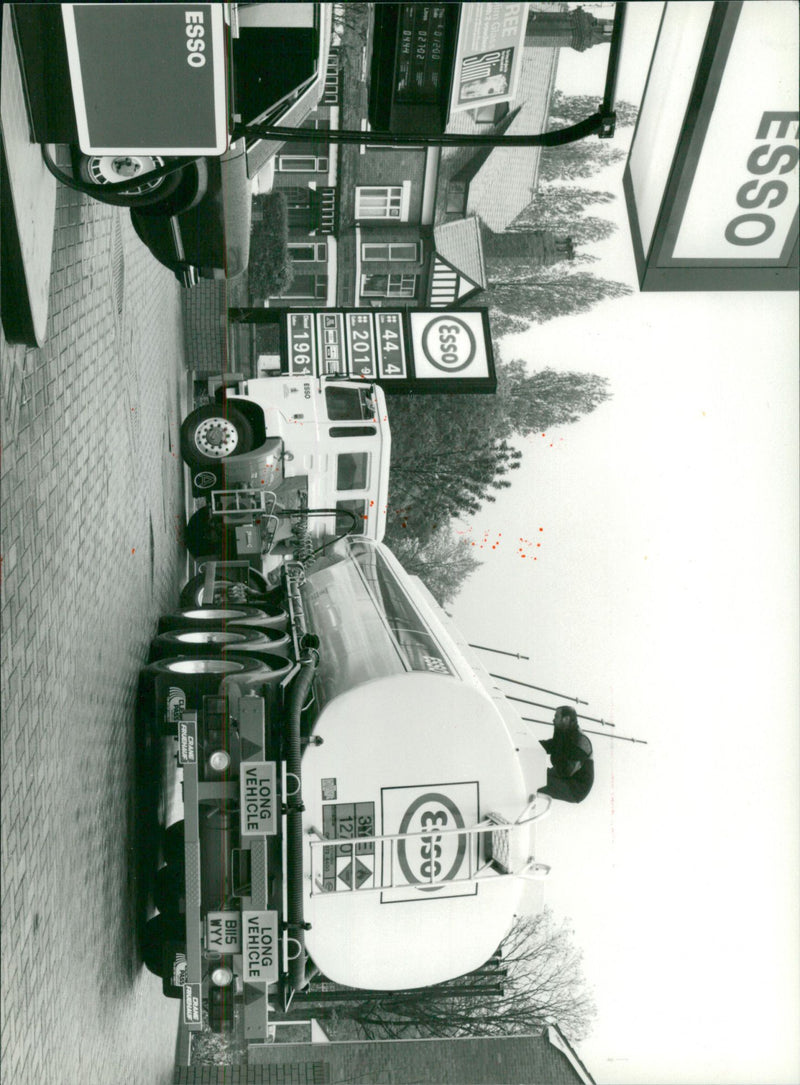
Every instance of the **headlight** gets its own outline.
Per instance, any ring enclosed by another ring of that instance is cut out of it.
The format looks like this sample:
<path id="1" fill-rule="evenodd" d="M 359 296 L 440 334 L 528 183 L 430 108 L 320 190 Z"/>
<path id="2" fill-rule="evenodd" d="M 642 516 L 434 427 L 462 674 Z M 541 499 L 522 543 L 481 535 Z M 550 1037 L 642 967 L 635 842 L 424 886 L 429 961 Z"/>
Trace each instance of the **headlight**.
<path id="1" fill-rule="evenodd" d="M 209 756 L 209 765 L 212 770 L 219 773 L 225 772 L 229 767 L 231 763 L 231 755 L 225 750 L 216 750 Z"/>
<path id="2" fill-rule="evenodd" d="M 218 967 L 213 970 L 211 974 L 211 982 L 218 987 L 224 987 L 228 986 L 232 983 L 234 976 L 232 970 L 226 967 Z"/>

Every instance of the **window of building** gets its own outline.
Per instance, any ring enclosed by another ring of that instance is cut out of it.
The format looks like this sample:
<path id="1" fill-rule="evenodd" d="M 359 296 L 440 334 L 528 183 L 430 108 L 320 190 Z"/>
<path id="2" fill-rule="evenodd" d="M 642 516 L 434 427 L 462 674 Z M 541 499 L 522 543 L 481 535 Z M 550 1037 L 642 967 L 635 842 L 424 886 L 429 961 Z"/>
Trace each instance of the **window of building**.
<path id="1" fill-rule="evenodd" d="M 405 298 L 415 298 L 417 276 L 414 274 L 390 273 L 362 274 L 361 291 L 362 296 Z"/>
<path id="2" fill-rule="evenodd" d="M 358 490 L 365 490 L 367 485 L 369 458 L 369 453 L 364 452 L 356 453 L 342 453 L 337 456 L 337 479 L 336 488 L 341 491 Z"/>
<path id="3" fill-rule="evenodd" d="M 329 167 L 329 160 L 327 156 L 280 154 L 277 159 L 278 169 L 282 172 L 327 172 Z"/>
<path id="4" fill-rule="evenodd" d="M 418 243 L 412 242 L 402 242 L 382 243 L 364 242 L 361 248 L 362 261 L 396 261 L 419 262 L 420 258 L 420 247 Z"/>
<path id="5" fill-rule="evenodd" d="M 294 262 L 325 261 L 327 258 L 327 244 L 323 242 L 319 243 L 290 243 L 288 247 L 290 257 Z"/>
<path id="6" fill-rule="evenodd" d="M 293 282 L 283 293 L 281 297 L 288 298 L 323 300 L 327 297 L 328 275 L 324 273 L 308 274 L 295 275 Z"/>
<path id="7" fill-rule="evenodd" d="M 408 217 L 408 198 L 410 194 L 410 182 L 400 186 L 361 186 L 356 188 L 356 198 L 355 215 L 357 219 L 393 219 L 401 221 L 406 221 Z"/>
<path id="8" fill-rule="evenodd" d="M 447 187 L 446 202 L 446 211 L 452 213 L 462 213 L 466 211 L 467 199 L 467 185 L 463 182 L 451 181 Z"/>

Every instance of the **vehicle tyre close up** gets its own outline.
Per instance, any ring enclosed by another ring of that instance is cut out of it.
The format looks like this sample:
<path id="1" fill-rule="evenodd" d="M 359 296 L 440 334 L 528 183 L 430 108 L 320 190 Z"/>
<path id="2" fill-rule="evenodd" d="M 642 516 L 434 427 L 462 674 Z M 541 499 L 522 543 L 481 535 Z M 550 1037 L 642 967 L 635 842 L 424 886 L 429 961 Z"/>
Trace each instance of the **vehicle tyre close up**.
<path id="1" fill-rule="evenodd" d="M 103 202 L 116 206 L 141 209 L 160 203 L 173 194 L 181 184 L 183 170 L 148 181 L 147 173 L 164 165 L 166 161 L 163 157 L 145 154 L 135 155 L 86 155 L 76 150 L 73 154 L 74 170 L 82 181 L 101 186 L 131 180 L 131 188 L 126 192 L 114 191 L 96 197 Z"/>
<path id="2" fill-rule="evenodd" d="M 247 452 L 253 447 L 253 430 L 246 416 L 227 401 L 223 405 L 211 404 L 198 408 L 185 419 L 181 427 L 180 442 L 182 458 L 191 468 L 215 464 L 232 455 Z"/>

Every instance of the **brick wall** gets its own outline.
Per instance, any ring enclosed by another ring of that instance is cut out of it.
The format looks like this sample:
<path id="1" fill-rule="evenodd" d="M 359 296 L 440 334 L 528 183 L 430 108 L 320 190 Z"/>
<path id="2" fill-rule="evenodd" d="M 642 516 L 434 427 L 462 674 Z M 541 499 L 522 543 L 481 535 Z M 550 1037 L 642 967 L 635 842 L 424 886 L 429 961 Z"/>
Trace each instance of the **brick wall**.
<path id="1" fill-rule="evenodd" d="M 320 1059 L 307 1061 L 288 1061 L 259 1066 L 198 1066 L 176 1067 L 173 1081 L 175 1085 L 327 1085 L 331 1082 L 330 1065 Z"/>
<path id="2" fill-rule="evenodd" d="M 181 296 L 186 360 L 187 367 L 202 375 L 215 376 L 238 370 L 246 375 L 254 375 L 254 329 L 246 325 L 234 325 L 228 328 L 227 310 L 229 306 L 247 304 L 247 289 L 243 284 L 221 281 L 201 280 L 193 289 L 183 291 Z"/>
<path id="3" fill-rule="evenodd" d="M 314 1057 L 325 1065 L 326 1081 L 369 1082 L 373 1085 L 407 1085 L 429 1082 L 438 1085 L 499 1085 L 510 1082 L 527 1085 L 577 1085 L 591 1079 L 576 1072 L 566 1055 L 551 1044 L 546 1035 L 521 1036 L 385 1041 L 334 1042 L 321 1046 L 312 1044 L 271 1045 L 250 1049 L 251 1070 L 255 1061 L 285 1070 L 290 1061 L 299 1067 L 310 1067 Z"/>

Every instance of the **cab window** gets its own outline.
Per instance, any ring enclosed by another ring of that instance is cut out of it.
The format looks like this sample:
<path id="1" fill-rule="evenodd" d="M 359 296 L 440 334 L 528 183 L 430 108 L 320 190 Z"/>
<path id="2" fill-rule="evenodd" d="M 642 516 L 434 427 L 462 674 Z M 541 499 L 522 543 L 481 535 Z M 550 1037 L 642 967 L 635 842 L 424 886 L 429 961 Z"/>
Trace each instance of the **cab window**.
<path id="1" fill-rule="evenodd" d="M 355 421 L 374 420 L 375 415 L 374 406 L 370 393 L 371 388 L 367 387 L 363 388 L 335 387 L 326 388 L 326 404 L 329 421 Z"/>
<path id="2" fill-rule="evenodd" d="M 349 534 L 364 534 L 366 530 L 366 501 L 362 499 L 337 500 L 336 505 L 337 511 L 335 529 L 337 535 Z"/>
<path id="3" fill-rule="evenodd" d="M 366 490 L 368 476 L 369 454 L 364 452 L 346 453 L 337 455 L 337 490 Z"/>

